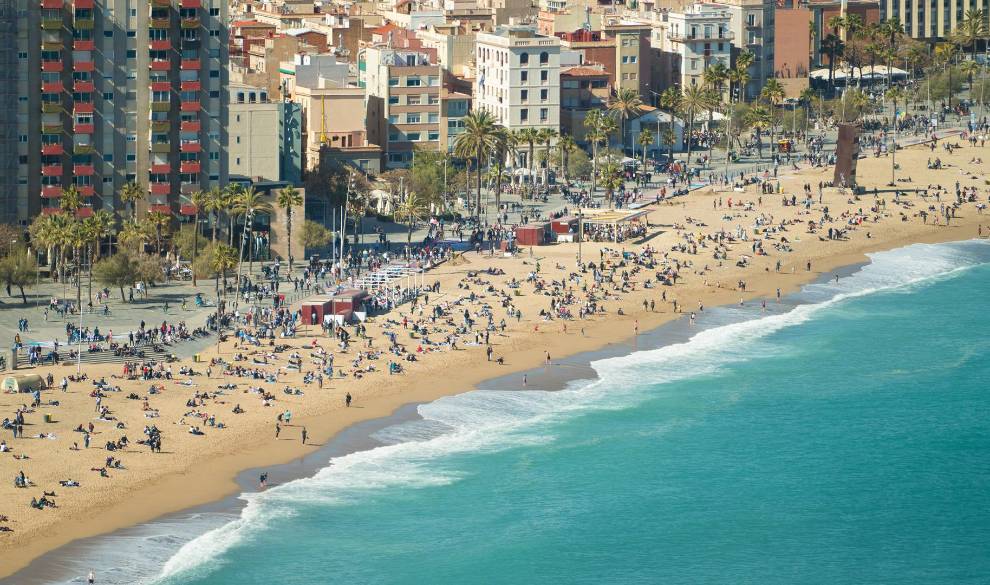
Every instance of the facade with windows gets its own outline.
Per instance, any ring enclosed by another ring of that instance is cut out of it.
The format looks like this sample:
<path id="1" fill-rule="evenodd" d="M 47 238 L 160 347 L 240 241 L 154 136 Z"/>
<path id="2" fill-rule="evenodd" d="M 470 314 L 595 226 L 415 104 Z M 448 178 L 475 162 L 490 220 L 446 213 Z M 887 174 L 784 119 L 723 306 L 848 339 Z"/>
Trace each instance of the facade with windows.
<path id="1" fill-rule="evenodd" d="M 491 112 L 499 122 L 510 130 L 526 128 L 545 128 L 558 129 L 560 125 L 560 42 L 558 38 L 538 35 L 533 27 L 500 27 L 493 33 L 479 33 L 476 38 L 476 61 L 477 73 L 474 91 L 476 108 Z"/>
<path id="2" fill-rule="evenodd" d="M 156 212 L 194 214 L 189 195 L 226 182 L 228 36 L 226 3 L 219 0 L 152 0 L 139 4 L 117 0 L 97 3 L 92 0 L 40 0 L 40 10 L 32 6 L 16 22 L 18 118 L 17 219 L 26 222 L 36 214 L 57 209 L 63 190 L 71 186 L 81 194 L 84 206 L 79 215 L 90 215 L 94 209 L 115 209 L 116 195 L 126 183 L 134 181 L 148 192 L 142 205 Z"/>
<path id="3" fill-rule="evenodd" d="M 665 85 L 675 84 L 684 87 L 704 84 L 704 72 L 710 66 L 719 62 L 729 68 L 731 58 L 734 33 L 730 31 L 730 12 L 722 8 L 704 4 L 695 4 L 690 6 L 683 12 L 669 12 L 665 14 L 665 19 L 655 33 L 661 48 L 663 64 L 661 70 L 670 73 Z"/>

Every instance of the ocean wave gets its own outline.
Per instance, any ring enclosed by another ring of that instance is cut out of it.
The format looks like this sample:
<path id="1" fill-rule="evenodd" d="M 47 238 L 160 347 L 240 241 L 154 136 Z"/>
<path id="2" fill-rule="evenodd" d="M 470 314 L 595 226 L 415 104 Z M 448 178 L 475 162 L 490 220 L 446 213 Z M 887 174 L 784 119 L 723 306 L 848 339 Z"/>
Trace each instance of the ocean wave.
<path id="1" fill-rule="evenodd" d="M 800 294 L 803 303 L 784 313 L 766 314 L 737 310 L 735 321 L 700 330 L 685 342 L 592 362 L 599 379 L 573 382 L 560 392 L 476 390 L 418 406 L 419 419 L 395 425 L 374 434 L 383 446 L 335 458 L 315 475 L 273 487 L 266 491 L 241 495 L 246 504 L 239 517 L 186 543 L 165 564 L 155 583 L 175 583 L 206 574 L 221 566 L 223 554 L 281 517 L 293 516 L 302 506 L 341 505 L 357 501 L 371 493 L 396 487 L 419 488 L 449 484 L 462 477 L 455 467 L 442 462 L 459 453 L 491 452 L 522 445 L 553 441 L 553 425 L 547 423 L 582 411 L 627 408 L 649 397 L 642 390 L 643 386 L 712 374 L 729 363 L 750 359 L 759 353 L 759 342 L 776 331 L 804 323 L 846 300 L 883 291 L 898 291 L 947 277 L 990 260 L 990 247 L 984 242 L 963 242 L 950 244 L 918 245 L 870 255 L 871 262 L 840 281 L 808 285 Z"/>

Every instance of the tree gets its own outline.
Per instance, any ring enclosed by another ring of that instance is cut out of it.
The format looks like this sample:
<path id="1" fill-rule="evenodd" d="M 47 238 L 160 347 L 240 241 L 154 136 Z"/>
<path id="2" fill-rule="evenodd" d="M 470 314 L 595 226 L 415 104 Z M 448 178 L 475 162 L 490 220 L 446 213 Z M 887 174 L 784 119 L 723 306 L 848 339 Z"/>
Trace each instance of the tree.
<path id="1" fill-rule="evenodd" d="M 165 213 L 158 211 L 153 211 L 148 213 L 146 219 L 154 231 L 156 242 L 156 251 L 158 255 L 161 255 L 163 248 L 163 239 L 168 233 L 172 218 L 170 214 Z"/>
<path id="2" fill-rule="evenodd" d="M 291 185 L 279 191 L 276 201 L 279 207 L 286 211 L 287 248 L 289 271 L 291 273 L 293 267 L 292 242 L 292 223 L 294 212 L 294 208 L 303 205 L 303 196 Z"/>
<path id="3" fill-rule="evenodd" d="M 23 305 L 28 303 L 24 288 L 36 282 L 38 266 L 33 254 L 23 245 L 12 248 L 10 253 L 0 261 L 0 278 L 5 284 L 8 296 L 11 296 L 11 288 L 16 286 L 19 290 Z"/>
<path id="4" fill-rule="evenodd" d="M 216 287 L 220 291 L 220 278 L 223 277 L 223 286 L 224 296 L 226 296 L 227 274 L 234 266 L 240 266 L 238 259 L 238 253 L 232 246 L 222 243 L 218 243 L 213 246 L 212 251 L 211 266 L 216 275 Z"/>
<path id="5" fill-rule="evenodd" d="M 209 239 L 199 233 L 192 224 L 187 224 L 181 226 L 173 238 L 173 243 L 181 257 L 191 258 L 192 263 L 196 263 L 199 255 L 194 255 L 194 251 L 198 251 L 205 250 L 207 246 L 211 243 Z"/>
<path id="6" fill-rule="evenodd" d="M 609 159 L 600 169 L 600 183 L 606 190 L 606 197 L 611 206 L 614 202 L 616 191 L 621 190 L 624 185 L 624 181 L 622 169 L 619 163 Z"/>
<path id="7" fill-rule="evenodd" d="M 545 163 L 544 168 L 544 185 L 549 185 L 549 165 L 551 145 L 554 139 L 558 138 L 558 133 L 556 130 L 549 128 L 543 128 L 538 131 L 538 142 L 544 146 L 543 154 Z"/>
<path id="8" fill-rule="evenodd" d="M 416 222 L 430 217 L 430 204 L 427 197 L 415 191 L 411 191 L 399 205 L 395 211 L 395 219 L 407 222 L 407 244 L 411 244 L 412 235 Z"/>
<path id="9" fill-rule="evenodd" d="M 145 197 L 145 192 L 135 181 L 130 181 L 121 188 L 119 195 L 120 201 L 127 206 L 131 220 L 136 222 L 137 218 L 137 202 Z"/>
<path id="10" fill-rule="evenodd" d="M 533 197 L 535 178 L 534 174 L 535 152 L 535 145 L 539 138 L 539 133 L 537 129 L 533 128 L 524 128 L 516 132 L 516 139 L 519 144 L 526 144 L 528 148 L 527 160 L 528 174 L 527 178 L 528 188 L 527 192 L 529 197 Z"/>
<path id="11" fill-rule="evenodd" d="M 132 247 L 136 245 L 140 245 L 140 250 L 144 251 L 144 244 L 154 236 L 154 229 L 148 221 L 127 221 L 122 226 L 118 235 L 119 242 Z"/>
<path id="12" fill-rule="evenodd" d="M 899 88 L 895 87 L 886 91 L 885 97 L 892 102 L 893 112 L 894 138 L 890 149 L 891 159 L 891 186 L 896 186 L 896 156 L 898 128 L 897 103 L 902 103 L 905 98 L 905 92 Z"/>
<path id="13" fill-rule="evenodd" d="M 475 217 L 480 220 L 481 214 L 481 168 L 484 162 L 497 148 L 501 132 L 494 116 L 486 110 L 477 110 L 469 113 L 464 119 L 464 131 L 455 138 L 454 151 L 456 156 L 466 159 L 475 158 L 477 167 L 477 187 L 475 211 Z"/>
<path id="14" fill-rule="evenodd" d="M 219 220 L 219 213 L 224 210 L 227 203 L 227 198 L 226 191 L 221 189 L 217 185 L 206 193 L 204 203 L 204 209 L 210 214 L 211 218 L 212 231 L 211 242 L 215 243 L 217 239 L 217 231 Z"/>
<path id="15" fill-rule="evenodd" d="M 734 68 L 730 74 L 730 81 L 735 82 L 740 100 L 743 104 L 747 102 L 747 89 L 751 76 L 749 70 L 755 61 L 755 54 L 749 51 L 744 51 L 736 56 Z"/>
<path id="16" fill-rule="evenodd" d="M 559 164 L 562 177 L 563 176 L 565 183 L 569 182 L 569 159 L 571 155 L 575 150 L 577 146 L 573 138 L 570 134 L 565 134 L 560 137 L 557 145 L 559 152 Z"/>
<path id="17" fill-rule="evenodd" d="M 300 241 L 304 248 L 304 256 L 307 249 L 321 249 L 328 245 L 333 239 L 333 233 L 328 229 L 319 223 L 309 220 L 304 220 L 300 233 Z"/>
<path id="18" fill-rule="evenodd" d="M 264 195 L 255 190 L 253 186 L 248 187 L 248 188 L 241 190 L 234 202 L 233 208 L 234 212 L 245 217 L 247 222 L 253 223 L 253 219 L 255 215 L 261 213 L 271 216 L 274 211 L 273 206 L 268 202 L 264 200 Z M 248 233 L 246 238 L 242 233 L 240 257 L 240 261 L 243 262 L 244 246 L 245 239 L 248 245 L 248 254 L 250 269 L 253 272 L 253 261 L 254 257 L 252 253 L 253 235 L 253 225 L 249 227 L 245 223 L 245 229 Z M 240 283 L 240 274 L 238 271 L 238 283 Z"/>
<path id="19" fill-rule="evenodd" d="M 744 123 L 749 127 L 754 129 L 758 132 L 770 126 L 771 122 L 772 113 L 765 105 L 759 104 L 754 104 L 748 111 L 744 119 Z M 758 156 L 762 159 L 762 141 L 757 140 Z"/>
<path id="20" fill-rule="evenodd" d="M 625 129 L 628 120 L 638 117 L 641 113 L 643 109 L 643 101 L 637 92 L 631 89 L 625 88 L 621 88 L 608 100 L 608 108 L 618 120 L 620 124 L 620 146 L 623 150 L 625 146 L 624 142 L 626 134 Z"/>
<path id="21" fill-rule="evenodd" d="M 697 85 L 691 85 L 683 90 L 683 96 L 681 106 L 683 111 L 687 114 L 688 120 L 687 155 L 687 160 L 685 168 L 686 174 L 690 177 L 691 154 L 693 142 L 692 137 L 696 113 L 715 107 L 711 100 L 711 96 L 708 91 Z"/>
<path id="22" fill-rule="evenodd" d="M 962 21 L 958 23 L 956 30 L 952 31 L 950 39 L 961 48 L 972 47 L 971 59 L 976 62 L 977 48 L 977 44 L 982 40 L 986 39 L 990 34 L 987 23 L 987 17 L 984 11 L 980 9 L 970 9 L 966 11 Z"/>
<path id="23" fill-rule="evenodd" d="M 598 150 L 600 145 L 607 140 L 607 135 L 603 130 L 604 121 L 607 116 L 600 110 L 591 110 L 585 115 L 584 124 L 587 130 L 586 135 L 587 140 L 590 142 L 592 150 L 592 181 L 590 195 L 593 198 L 597 188 L 598 170 Z"/>
<path id="24" fill-rule="evenodd" d="M 131 287 L 140 278 L 140 268 L 135 256 L 132 252 L 124 250 L 97 263 L 94 268 L 94 276 L 100 283 L 110 287 L 119 287 L 122 302 L 128 302 L 123 290 L 125 286 Z"/>
<path id="25" fill-rule="evenodd" d="M 645 169 L 646 165 L 647 149 L 653 144 L 655 140 L 653 132 L 649 129 L 644 127 L 641 131 L 637 138 L 637 142 L 641 147 L 643 168 Z"/>
<path id="26" fill-rule="evenodd" d="M 70 215 L 74 216 L 78 210 L 82 207 L 82 198 L 75 186 L 70 185 L 64 189 L 60 201 L 60 209 Z"/>
<path id="27" fill-rule="evenodd" d="M 819 50 L 820 53 L 828 56 L 828 84 L 831 92 L 834 92 L 835 87 L 834 80 L 834 71 L 839 58 L 844 54 L 845 48 L 844 42 L 835 34 L 830 33 L 823 38 Z"/>
<path id="28" fill-rule="evenodd" d="M 775 126 L 773 116 L 778 104 L 783 101 L 785 95 L 785 91 L 781 83 L 776 78 L 770 78 L 765 84 L 761 92 L 761 98 L 765 100 L 769 107 L 771 115 L 770 120 L 770 145 L 771 155 L 776 151 L 775 134 Z"/>

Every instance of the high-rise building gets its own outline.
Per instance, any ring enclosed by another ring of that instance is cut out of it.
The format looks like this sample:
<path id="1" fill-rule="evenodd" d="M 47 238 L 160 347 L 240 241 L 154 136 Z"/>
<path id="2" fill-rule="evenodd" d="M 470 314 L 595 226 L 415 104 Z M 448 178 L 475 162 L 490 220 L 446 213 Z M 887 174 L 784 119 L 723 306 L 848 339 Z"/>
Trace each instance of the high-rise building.
<path id="1" fill-rule="evenodd" d="M 20 72 L 18 67 L 17 28 L 17 0 L 0 0 L 0 222 L 11 224 L 16 222 L 19 216 L 17 196 L 18 190 L 18 93 L 17 77 Z"/>
<path id="2" fill-rule="evenodd" d="M 63 190 L 73 185 L 83 197 L 83 216 L 95 209 L 114 209 L 117 194 L 126 183 L 134 181 L 148 192 L 143 204 L 156 211 L 191 214 L 190 193 L 226 183 L 227 64 L 227 3 L 222 0 L 152 0 L 140 3 L 117 0 L 18 0 L 16 24 L 18 117 L 17 220 L 26 221 L 44 210 L 57 208 Z"/>

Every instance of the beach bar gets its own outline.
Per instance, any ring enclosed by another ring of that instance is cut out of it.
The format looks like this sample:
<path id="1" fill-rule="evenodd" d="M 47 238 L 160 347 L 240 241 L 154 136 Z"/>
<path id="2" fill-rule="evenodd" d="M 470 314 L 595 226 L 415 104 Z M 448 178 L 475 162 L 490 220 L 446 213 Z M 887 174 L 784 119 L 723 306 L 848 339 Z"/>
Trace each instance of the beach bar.
<path id="1" fill-rule="evenodd" d="M 521 246 L 538 246 L 543 245 L 548 242 L 549 223 L 533 224 L 523 225 L 515 228 L 515 232 L 517 244 Z"/>
<path id="2" fill-rule="evenodd" d="M 567 216 L 555 219 L 551 223 L 551 230 L 555 236 L 557 241 L 562 242 L 572 242 L 578 240 L 579 224 L 579 218 L 572 216 Z"/>
<path id="3" fill-rule="evenodd" d="M 587 210 L 583 217 L 584 233 L 597 228 L 606 228 L 612 240 L 616 242 L 620 241 L 619 233 L 640 222 L 648 222 L 649 210 L 617 210 Z"/>
<path id="4" fill-rule="evenodd" d="M 359 289 L 345 289 L 333 295 L 331 302 L 331 315 L 338 316 L 345 322 L 349 320 L 355 313 L 366 315 L 365 300 L 369 297 L 369 293 L 365 290 Z"/>

